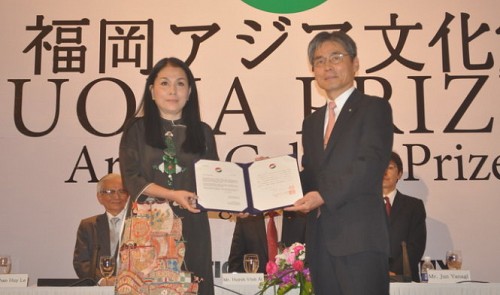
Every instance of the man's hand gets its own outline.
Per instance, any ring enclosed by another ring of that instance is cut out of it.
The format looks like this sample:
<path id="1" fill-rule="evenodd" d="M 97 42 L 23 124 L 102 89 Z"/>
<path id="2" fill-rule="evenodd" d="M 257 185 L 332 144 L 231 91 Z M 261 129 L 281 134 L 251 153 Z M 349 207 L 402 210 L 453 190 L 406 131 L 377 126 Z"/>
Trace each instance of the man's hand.
<path id="1" fill-rule="evenodd" d="M 296 201 L 293 206 L 285 208 L 283 209 L 286 211 L 299 211 L 305 213 L 307 213 L 319 207 L 324 204 L 324 201 L 318 191 L 313 191 L 308 193 L 304 196 L 304 197 Z"/>

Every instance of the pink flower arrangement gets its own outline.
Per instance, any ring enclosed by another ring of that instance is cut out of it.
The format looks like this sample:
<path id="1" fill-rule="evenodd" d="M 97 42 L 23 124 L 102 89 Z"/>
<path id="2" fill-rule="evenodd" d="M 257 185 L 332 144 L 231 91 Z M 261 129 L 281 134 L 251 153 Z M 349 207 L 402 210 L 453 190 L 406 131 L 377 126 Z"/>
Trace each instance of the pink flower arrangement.
<path id="1" fill-rule="evenodd" d="M 300 288 L 299 295 L 309 295 L 313 294 L 310 273 L 308 268 L 305 268 L 304 262 L 306 250 L 305 245 L 299 243 L 295 243 L 284 250 L 276 256 L 275 261 L 269 261 L 266 266 L 266 270 L 267 274 L 263 283 L 261 283 L 260 290 L 261 295 L 270 287 L 274 287 L 275 294 L 280 295 L 286 294 L 289 290 Z"/>

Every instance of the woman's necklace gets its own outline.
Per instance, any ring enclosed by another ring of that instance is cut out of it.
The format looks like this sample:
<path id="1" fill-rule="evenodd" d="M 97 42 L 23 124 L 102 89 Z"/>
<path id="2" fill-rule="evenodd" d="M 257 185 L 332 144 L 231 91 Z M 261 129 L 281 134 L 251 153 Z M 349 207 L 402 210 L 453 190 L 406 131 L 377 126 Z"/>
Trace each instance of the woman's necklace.
<path id="1" fill-rule="evenodd" d="M 174 135 L 172 131 L 166 131 L 165 136 L 165 148 L 163 151 L 162 159 L 162 163 L 158 165 L 153 165 L 153 168 L 162 172 L 163 173 L 167 174 L 167 188 L 173 188 L 173 175 L 179 173 L 183 172 L 185 169 L 178 165 L 178 162 L 174 140 Z M 174 121 L 171 121 L 173 126 L 177 126 Z"/>
<path id="2" fill-rule="evenodd" d="M 173 176 L 176 172 L 176 169 L 178 162 L 176 155 L 176 151 L 175 146 L 173 139 L 173 134 L 170 130 L 165 133 L 165 141 L 166 147 L 163 152 L 164 153 L 162 158 L 164 166 L 164 170 L 163 172 L 167 174 L 167 185 L 172 188 L 173 185 Z"/>

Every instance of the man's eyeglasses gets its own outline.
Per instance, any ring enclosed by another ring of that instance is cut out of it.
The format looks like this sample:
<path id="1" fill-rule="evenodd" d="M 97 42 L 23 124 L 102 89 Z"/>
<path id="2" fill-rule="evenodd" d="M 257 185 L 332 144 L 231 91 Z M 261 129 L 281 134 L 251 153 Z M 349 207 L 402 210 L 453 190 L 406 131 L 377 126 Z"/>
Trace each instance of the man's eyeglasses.
<path id="1" fill-rule="evenodd" d="M 100 191 L 101 194 L 107 196 L 111 196 L 115 194 L 117 194 L 121 197 L 128 196 L 128 192 L 124 189 L 120 189 L 116 190 L 112 189 L 105 189 Z"/>
<path id="2" fill-rule="evenodd" d="M 336 64 L 338 64 L 342 62 L 344 57 L 347 56 L 349 56 L 349 54 L 343 53 L 332 53 L 328 58 L 322 57 L 318 58 L 313 61 L 313 66 L 316 67 L 321 68 L 327 65 L 327 63 Z"/>

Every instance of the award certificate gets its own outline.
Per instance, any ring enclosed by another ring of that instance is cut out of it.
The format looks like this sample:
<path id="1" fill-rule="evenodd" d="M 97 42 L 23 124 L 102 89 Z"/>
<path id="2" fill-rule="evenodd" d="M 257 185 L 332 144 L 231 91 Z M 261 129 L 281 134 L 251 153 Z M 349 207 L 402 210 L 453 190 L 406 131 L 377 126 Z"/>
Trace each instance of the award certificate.
<path id="1" fill-rule="evenodd" d="M 290 156 L 280 156 L 246 164 L 207 160 L 199 160 L 195 165 L 196 183 L 199 207 L 207 210 L 257 213 L 290 206 L 303 196 L 296 159 Z"/>

